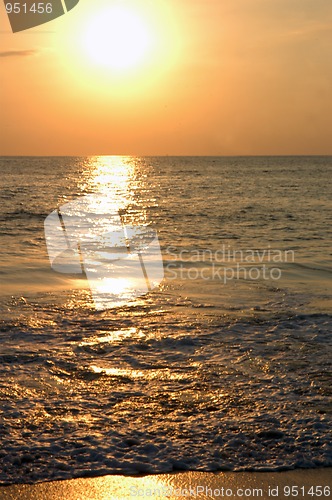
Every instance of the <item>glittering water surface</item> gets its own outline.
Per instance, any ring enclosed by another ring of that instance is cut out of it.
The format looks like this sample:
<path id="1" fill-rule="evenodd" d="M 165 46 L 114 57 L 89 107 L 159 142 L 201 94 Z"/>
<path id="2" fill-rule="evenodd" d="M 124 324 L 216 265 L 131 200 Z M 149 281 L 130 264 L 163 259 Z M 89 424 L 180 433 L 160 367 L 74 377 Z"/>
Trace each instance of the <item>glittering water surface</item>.
<path id="1" fill-rule="evenodd" d="M 1 158 L 0 265 L 1 298 L 0 347 L 0 480 L 4 483 L 33 481 L 112 473 L 165 472 L 175 470 L 271 470 L 332 465 L 330 430 L 331 418 L 331 232 L 332 210 L 330 179 L 332 158 L 170 158 L 93 157 L 89 158 Z M 166 276 L 161 285 L 149 293 L 114 308 L 97 311 L 85 275 L 56 274 L 50 267 L 44 236 L 44 219 L 57 207 L 93 193 L 104 199 L 109 213 L 121 211 L 122 223 L 131 226 L 148 225 L 158 232 Z"/>

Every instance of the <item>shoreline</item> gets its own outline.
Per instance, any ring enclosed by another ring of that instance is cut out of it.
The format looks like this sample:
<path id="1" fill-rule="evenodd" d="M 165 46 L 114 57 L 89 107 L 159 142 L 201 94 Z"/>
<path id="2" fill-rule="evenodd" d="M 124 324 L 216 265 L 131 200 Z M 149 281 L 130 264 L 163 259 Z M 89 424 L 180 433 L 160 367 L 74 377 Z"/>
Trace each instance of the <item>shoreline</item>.
<path id="1" fill-rule="evenodd" d="M 183 498 L 260 498 L 264 499 L 273 498 L 290 498 L 313 499 L 319 497 L 323 499 L 331 496 L 331 488 L 332 467 L 311 469 L 298 469 L 276 472 L 198 472 L 194 471 L 152 475 L 136 476 L 109 475 L 96 477 L 62 480 L 32 484 L 20 484 L 4 486 L 0 486 L 0 500 L 51 500 L 55 499 L 78 500 L 118 500 L 134 498 L 174 499 Z"/>

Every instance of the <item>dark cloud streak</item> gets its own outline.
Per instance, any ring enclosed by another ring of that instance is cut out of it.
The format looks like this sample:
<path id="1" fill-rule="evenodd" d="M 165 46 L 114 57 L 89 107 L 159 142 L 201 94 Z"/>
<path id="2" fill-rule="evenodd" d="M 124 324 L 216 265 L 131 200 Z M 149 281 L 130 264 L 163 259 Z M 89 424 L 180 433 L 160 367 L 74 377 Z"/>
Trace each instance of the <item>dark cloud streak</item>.
<path id="1" fill-rule="evenodd" d="M 36 51 L 34 50 L 12 50 L 8 51 L 0 51 L 0 56 L 1 58 L 12 57 L 26 57 L 31 56 L 36 54 Z"/>

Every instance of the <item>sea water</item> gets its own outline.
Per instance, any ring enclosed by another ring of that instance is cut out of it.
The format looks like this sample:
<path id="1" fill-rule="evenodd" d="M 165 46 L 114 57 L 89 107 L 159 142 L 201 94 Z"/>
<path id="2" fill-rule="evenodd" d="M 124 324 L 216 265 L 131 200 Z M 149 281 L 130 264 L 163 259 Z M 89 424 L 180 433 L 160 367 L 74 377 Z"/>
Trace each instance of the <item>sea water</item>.
<path id="1" fill-rule="evenodd" d="M 2 484 L 77 477 L 86 475 L 154 473 L 178 470 L 275 470 L 332 465 L 331 425 L 332 263 L 332 157 L 4 157 L 0 159 L 0 315 L 0 480 Z M 152 227 L 158 233 L 165 276 L 159 287 L 120 306 L 97 311 L 86 276 L 54 272 L 51 267 L 44 235 L 44 220 L 53 211 L 88 194 L 106 198 L 115 210 L 121 209 L 123 225 Z"/>

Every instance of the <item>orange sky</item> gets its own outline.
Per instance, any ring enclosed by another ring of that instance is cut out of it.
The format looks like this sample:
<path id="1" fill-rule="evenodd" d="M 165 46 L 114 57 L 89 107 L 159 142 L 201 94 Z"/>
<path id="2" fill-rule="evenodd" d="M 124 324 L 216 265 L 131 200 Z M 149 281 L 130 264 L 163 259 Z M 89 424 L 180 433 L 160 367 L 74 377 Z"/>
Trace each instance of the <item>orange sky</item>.
<path id="1" fill-rule="evenodd" d="M 179 155 L 332 154 L 332 0 L 135 0 L 122 0 L 121 5 L 133 6 L 147 29 L 150 46 L 138 66 L 121 69 L 99 64 L 86 34 L 96 16 L 103 18 L 103 9 L 114 4 L 113 0 L 81 1 L 70 13 L 40 27 L 12 35 L 3 3 L 0 7 L 1 122 L 0 155 L 92 155 L 96 154 Z"/>

